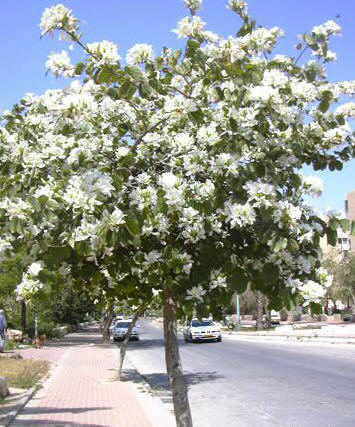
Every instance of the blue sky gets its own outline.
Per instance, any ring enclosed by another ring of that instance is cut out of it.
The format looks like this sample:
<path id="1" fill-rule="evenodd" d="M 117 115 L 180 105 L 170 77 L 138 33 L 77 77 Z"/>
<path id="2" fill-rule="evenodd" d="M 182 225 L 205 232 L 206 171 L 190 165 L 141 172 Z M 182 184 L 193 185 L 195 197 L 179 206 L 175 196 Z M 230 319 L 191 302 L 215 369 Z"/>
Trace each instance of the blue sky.
<path id="1" fill-rule="evenodd" d="M 67 80 L 58 80 L 51 76 L 45 77 L 45 61 L 50 52 L 65 48 L 66 44 L 47 37 L 40 40 L 39 22 L 43 9 L 58 2 L 45 0 L 8 0 L 3 1 L 1 11 L 0 41 L 2 48 L 2 65 L 0 69 L 0 108 L 6 109 L 19 100 L 24 93 L 30 92 L 38 94 L 49 88 L 59 87 L 68 84 Z M 73 10 L 75 16 L 82 21 L 81 27 L 84 33 L 84 39 L 89 42 L 107 40 L 118 43 L 121 56 L 125 57 L 125 52 L 131 45 L 141 42 L 152 44 L 158 52 L 162 46 L 178 47 L 182 44 L 171 31 L 178 20 L 186 15 L 182 0 L 63 0 L 62 3 Z M 355 2 L 348 0 L 249 0 L 249 9 L 260 24 L 268 27 L 279 26 L 285 30 L 286 36 L 278 45 L 278 53 L 292 54 L 297 35 L 329 19 L 335 19 L 343 28 L 343 35 L 332 40 L 330 48 L 338 53 L 338 61 L 328 66 L 328 76 L 331 81 L 355 79 L 355 26 L 353 25 L 355 16 Z M 345 165 L 342 172 L 327 172 L 317 173 L 324 181 L 324 192 L 322 197 L 311 202 L 321 211 L 329 207 L 342 210 L 345 193 L 355 188 L 355 160 Z M 225 8 L 227 0 L 204 0 L 201 18 L 208 23 L 206 28 L 225 36 L 236 33 L 240 23 L 235 15 Z M 74 58 L 79 59 L 81 54 L 77 49 L 72 54 Z M 307 168 L 304 173 L 315 174 L 311 169 Z"/>

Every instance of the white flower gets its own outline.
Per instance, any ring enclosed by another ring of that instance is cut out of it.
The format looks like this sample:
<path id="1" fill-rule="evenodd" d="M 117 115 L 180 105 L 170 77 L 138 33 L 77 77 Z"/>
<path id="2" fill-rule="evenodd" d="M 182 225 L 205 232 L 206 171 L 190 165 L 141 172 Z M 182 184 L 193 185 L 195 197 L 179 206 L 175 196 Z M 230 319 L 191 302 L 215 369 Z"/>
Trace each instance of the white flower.
<path id="1" fill-rule="evenodd" d="M 333 275 L 329 274 L 328 271 L 321 267 L 322 268 L 317 269 L 316 272 L 318 278 L 321 285 L 327 288 L 331 286 L 333 282 Z"/>
<path id="2" fill-rule="evenodd" d="M 200 126 L 197 132 L 197 139 L 202 141 L 210 145 L 213 145 L 220 140 L 219 135 L 216 128 L 217 127 L 217 123 L 216 122 L 212 122 L 207 126 Z"/>
<path id="3" fill-rule="evenodd" d="M 77 19 L 72 15 L 72 11 L 68 9 L 62 4 L 58 4 L 58 5 L 45 9 L 42 15 L 40 24 L 40 28 L 42 31 L 42 35 L 48 32 L 51 33 L 55 29 L 62 29 L 70 33 L 76 31 L 77 27 Z"/>
<path id="4" fill-rule="evenodd" d="M 172 30 L 172 32 L 176 33 L 178 36 L 178 38 L 190 37 L 194 37 L 198 35 L 202 30 L 205 24 L 206 23 L 202 21 L 200 17 L 193 16 L 191 17 L 186 17 L 180 20 L 177 25 L 177 29 Z"/>
<path id="5" fill-rule="evenodd" d="M 200 286 L 196 286 L 187 291 L 187 295 L 188 294 L 185 298 L 187 300 L 197 299 L 198 300 L 201 302 L 203 302 L 203 298 L 202 298 L 206 293 L 207 291 Z"/>
<path id="6" fill-rule="evenodd" d="M 317 91 L 316 87 L 312 84 L 307 82 L 294 80 L 290 83 L 292 93 L 295 97 L 300 98 L 308 102 L 311 102 L 315 100 L 317 96 Z"/>
<path id="7" fill-rule="evenodd" d="M 43 269 L 41 263 L 39 262 L 34 262 L 36 263 L 32 263 L 28 268 L 27 272 L 32 276 L 38 276 L 38 273 Z"/>
<path id="8" fill-rule="evenodd" d="M 227 286 L 227 281 L 226 277 L 222 272 L 221 274 L 221 270 L 212 270 L 211 275 L 210 290 L 212 290 L 216 288 L 226 288 Z"/>
<path id="9" fill-rule="evenodd" d="M 305 301 L 303 305 L 305 306 L 309 304 L 309 302 L 319 302 L 321 298 L 325 296 L 326 292 L 326 288 L 320 284 L 312 280 L 308 280 L 302 285 L 298 288 Z"/>
<path id="10" fill-rule="evenodd" d="M 184 4 L 186 8 L 188 8 L 191 12 L 193 14 L 197 12 L 197 10 L 199 10 L 202 4 L 202 0 L 184 0 Z"/>
<path id="11" fill-rule="evenodd" d="M 332 20 L 330 20 L 319 26 L 314 26 L 311 31 L 314 35 L 318 36 L 322 36 L 329 37 L 329 35 L 339 35 L 341 32 L 341 27 Z"/>
<path id="12" fill-rule="evenodd" d="M 52 71 L 53 74 L 57 77 L 62 75 L 65 77 L 72 77 L 74 74 L 74 66 L 70 63 L 70 58 L 65 50 L 61 50 L 63 51 L 59 53 L 52 52 L 49 56 L 46 62 L 46 68 Z"/>
<path id="13" fill-rule="evenodd" d="M 179 179 L 177 176 L 170 172 L 165 172 L 167 173 L 164 173 L 158 177 L 158 184 L 164 188 L 162 189 L 170 189 L 174 187 L 178 184 L 179 180 Z"/>
<path id="14" fill-rule="evenodd" d="M 288 78 L 284 73 L 280 71 L 275 69 L 270 69 L 272 70 L 265 70 L 264 73 L 263 77 L 262 84 L 268 86 L 280 87 L 284 86 L 288 82 Z"/>
<path id="15" fill-rule="evenodd" d="M 145 44 L 136 44 L 128 50 L 126 57 L 126 62 L 131 65 L 137 65 L 141 63 L 148 62 L 150 62 L 154 60 L 154 53 L 153 48 L 151 45 Z"/>
<path id="16" fill-rule="evenodd" d="M 230 223 L 231 228 L 236 228 L 236 226 L 242 227 L 246 225 L 253 224 L 256 218 L 255 210 L 247 203 L 243 205 L 230 202 L 232 201 L 226 201 L 224 208 L 224 212 L 226 216 L 226 221 Z"/>
<path id="17" fill-rule="evenodd" d="M 87 44 L 87 47 L 93 56 L 92 61 L 97 65 L 116 65 L 121 58 L 118 53 L 117 45 L 111 42 L 104 40 L 105 41 L 90 43 L 92 44 Z"/>
<path id="18" fill-rule="evenodd" d="M 156 250 L 153 250 L 148 253 L 144 254 L 144 260 L 142 264 L 145 268 L 149 267 L 152 264 L 159 262 L 162 257 L 162 253 Z"/>
<path id="19" fill-rule="evenodd" d="M 272 59 L 272 61 L 279 62 L 277 63 L 288 65 L 292 64 L 292 62 L 293 62 L 291 58 L 281 54 L 276 54 Z"/>
<path id="20" fill-rule="evenodd" d="M 244 0 L 229 0 L 227 8 L 241 15 L 242 16 L 247 14 L 248 12 L 248 6 L 246 1 Z"/>
<path id="21" fill-rule="evenodd" d="M 304 188 L 308 194 L 309 194 L 314 197 L 318 197 L 322 194 L 323 190 L 323 183 L 321 179 L 319 177 L 315 176 L 302 176 L 303 184 Z"/>
<path id="22" fill-rule="evenodd" d="M 346 103 L 337 107 L 334 113 L 336 115 L 341 115 L 347 118 L 348 117 L 355 118 L 355 103 L 353 102 L 349 102 L 347 103 Z"/>
<path id="23" fill-rule="evenodd" d="M 250 88 L 249 93 L 249 99 L 251 100 L 258 101 L 262 103 L 266 103 L 273 97 L 278 95 L 278 91 L 274 88 L 270 86 L 255 86 Z"/>
<path id="24" fill-rule="evenodd" d="M 130 151 L 131 150 L 127 147 L 119 147 L 118 149 L 117 147 L 116 153 L 115 151 L 116 157 L 117 159 L 121 159 L 119 158 L 126 156 Z"/>
<path id="25" fill-rule="evenodd" d="M 81 225 L 74 230 L 74 232 L 73 237 L 75 242 L 87 240 L 88 239 L 95 240 L 97 236 L 101 224 L 99 221 L 91 222 L 87 219 L 83 219 Z"/>
<path id="26" fill-rule="evenodd" d="M 109 218 L 109 224 L 114 228 L 125 223 L 125 219 L 124 219 L 126 215 L 123 213 L 121 209 L 117 208 L 115 208 L 113 212 L 111 214 Z"/>
<path id="27" fill-rule="evenodd" d="M 41 187 L 40 187 L 35 191 L 34 196 L 36 198 L 45 197 L 48 199 L 50 199 L 51 198 L 53 194 L 53 190 L 51 188 L 49 184 L 48 184 Z"/>
<path id="28" fill-rule="evenodd" d="M 211 31 L 205 31 L 201 34 L 203 34 L 204 39 L 211 43 L 216 43 L 220 41 L 221 40 L 220 36 L 219 36 Z"/>
<path id="29" fill-rule="evenodd" d="M 9 238 L 1 238 L 0 236 L 0 259 L 1 261 L 3 256 L 8 250 L 9 252 L 12 248 L 11 241 Z"/>
<path id="30" fill-rule="evenodd" d="M 151 179 L 151 177 L 145 172 L 143 172 L 137 176 L 136 181 L 142 185 L 145 185 L 150 183 Z"/>

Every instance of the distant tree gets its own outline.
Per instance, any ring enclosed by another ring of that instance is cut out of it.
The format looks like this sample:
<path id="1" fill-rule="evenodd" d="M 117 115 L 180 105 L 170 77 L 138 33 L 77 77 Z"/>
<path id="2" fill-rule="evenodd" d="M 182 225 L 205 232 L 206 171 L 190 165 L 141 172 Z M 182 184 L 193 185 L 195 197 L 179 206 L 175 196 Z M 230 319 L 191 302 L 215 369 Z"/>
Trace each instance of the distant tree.
<path id="1" fill-rule="evenodd" d="M 346 304 L 350 303 L 352 312 L 353 320 L 355 320 L 355 254 L 350 251 L 348 253 L 341 255 L 335 251 L 330 251 L 322 263 L 329 273 L 333 275 L 333 285 L 328 288 L 326 297 L 332 300 L 334 304 L 339 300 Z"/>

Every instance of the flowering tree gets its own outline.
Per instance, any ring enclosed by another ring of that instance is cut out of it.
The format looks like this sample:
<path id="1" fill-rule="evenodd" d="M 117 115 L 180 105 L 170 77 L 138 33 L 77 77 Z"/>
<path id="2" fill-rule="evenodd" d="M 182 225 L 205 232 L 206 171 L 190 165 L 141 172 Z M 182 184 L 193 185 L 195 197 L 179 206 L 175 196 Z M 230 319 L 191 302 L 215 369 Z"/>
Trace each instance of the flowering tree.
<path id="1" fill-rule="evenodd" d="M 202 0 L 184 0 L 191 15 L 179 21 L 174 32 L 187 41 L 184 51 L 165 48 L 159 55 L 147 44 L 134 45 L 121 59 L 116 45 L 108 41 L 85 43 L 79 30 L 79 22 L 66 7 L 58 5 L 45 10 L 40 24 L 43 35 L 59 32 L 60 38 L 74 43 L 83 50 L 84 60 L 73 65 L 66 51 L 51 53 L 46 66 L 57 76 L 73 77 L 74 81 L 65 89 L 49 90 L 40 96 L 26 95 L 12 111 L 4 113 L 4 125 L 1 129 L 1 231 L 0 252 L 6 254 L 25 245 L 32 259 L 41 266 L 39 283 L 46 282 L 54 267 L 89 287 L 131 296 L 137 306 L 156 295 L 163 307 L 167 370 L 172 391 L 177 424 L 185 427 L 192 424 L 176 339 L 176 318 L 191 315 L 219 314 L 220 307 L 229 302 L 233 292 L 242 293 L 248 285 L 268 296 L 271 308 L 289 307 L 299 294 L 315 309 L 330 279 L 320 268 L 321 254 L 318 241 L 326 234 L 330 243 L 335 244 L 337 227 L 344 224 L 335 216 L 320 218 L 303 199 L 303 194 L 320 194 L 321 186 L 316 178 L 302 176 L 300 169 L 305 162 L 317 169 L 340 169 L 354 154 L 354 138 L 347 119 L 355 114 L 355 103 L 336 104 L 343 95 L 355 95 L 355 82 L 328 83 L 323 64 L 336 58 L 328 48 L 328 38 L 341 32 L 339 26 L 331 20 L 303 35 L 294 57 L 271 54 L 282 32 L 279 28 L 258 28 L 249 15 L 245 1 L 229 1 L 229 8 L 240 17 L 241 26 L 237 34 L 226 39 L 204 29 L 205 23 L 196 15 Z M 36 282 L 32 270 L 23 277 Z"/>

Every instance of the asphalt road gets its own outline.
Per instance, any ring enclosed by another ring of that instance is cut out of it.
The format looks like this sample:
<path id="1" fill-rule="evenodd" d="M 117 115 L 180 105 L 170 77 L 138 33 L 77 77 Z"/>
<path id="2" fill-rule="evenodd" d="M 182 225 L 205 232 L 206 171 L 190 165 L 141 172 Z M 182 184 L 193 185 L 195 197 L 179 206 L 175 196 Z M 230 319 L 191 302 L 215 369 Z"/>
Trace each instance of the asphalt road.
<path id="1" fill-rule="evenodd" d="M 232 336 L 224 337 L 222 343 L 185 343 L 181 335 L 180 350 L 185 375 L 188 386 L 190 404 L 195 427 L 258 426 L 330 426 L 355 426 L 355 345 L 277 342 L 252 342 L 240 341 Z M 139 320 L 141 341 L 130 343 L 128 353 L 129 358 L 154 389 L 161 390 L 162 397 L 168 394 L 168 389 L 163 346 L 163 331 L 144 319 Z"/>

